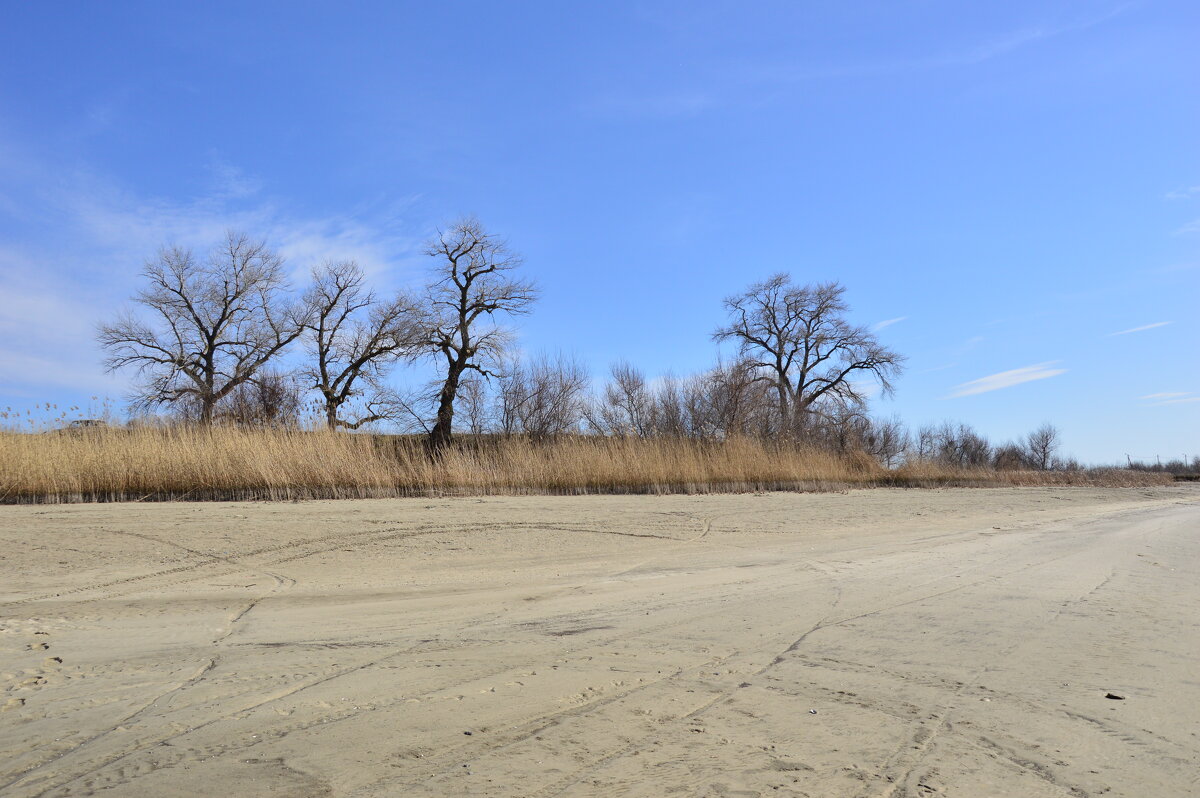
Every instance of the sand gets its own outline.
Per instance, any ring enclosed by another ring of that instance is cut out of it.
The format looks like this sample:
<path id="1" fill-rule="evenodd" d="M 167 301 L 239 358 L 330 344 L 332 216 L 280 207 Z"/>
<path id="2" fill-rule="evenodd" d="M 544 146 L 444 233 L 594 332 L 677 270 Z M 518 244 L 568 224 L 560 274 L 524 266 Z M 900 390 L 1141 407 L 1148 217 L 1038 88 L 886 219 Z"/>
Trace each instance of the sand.
<path id="1" fill-rule="evenodd" d="M 1050 489 L 866 490 L 842 494 L 637 497 L 514 497 L 282 503 L 61 505 L 0 508 L 0 796 L 228 796 L 1189 796 L 1200 792 L 1200 487 L 1124 490 Z"/>

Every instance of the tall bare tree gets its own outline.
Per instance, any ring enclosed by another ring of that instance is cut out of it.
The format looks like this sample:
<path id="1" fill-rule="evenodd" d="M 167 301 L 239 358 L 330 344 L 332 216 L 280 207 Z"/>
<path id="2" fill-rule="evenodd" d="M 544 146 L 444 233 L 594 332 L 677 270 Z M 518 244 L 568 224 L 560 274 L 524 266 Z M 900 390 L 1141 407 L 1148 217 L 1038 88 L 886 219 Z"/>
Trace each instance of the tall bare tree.
<path id="1" fill-rule="evenodd" d="M 451 442 L 455 399 L 464 374 L 472 370 L 485 377 L 496 376 L 496 366 L 509 341 L 509 334 L 494 321 L 497 314 L 516 315 L 527 313 L 539 293 L 532 282 L 510 275 L 523 261 L 510 250 L 503 240 L 485 230 L 479 220 L 468 218 L 454 224 L 431 241 L 425 252 L 436 259 L 435 275 L 427 290 L 432 322 L 428 325 L 426 345 L 444 360 L 445 375 L 438 393 L 436 417 L 430 433 L 430 441 L 434 452 L 442 449 Z"/>
<path id="2" fill-rule="evenodd" d="M 259 370 L 300 335 L 305 321 L 302 307 L 287 301 L 282 259 L 262 242 L 232 232 L 202 261 L 189 250 L 178 247 L 163 248 L 155 259 L 147 262 L 141 274 L 149 284 L 136 294 L 135 301 L 149 312 L 150 321 L 145 321 L 131 312 L 98 329 L 98 342 L 108 353 L 104 362 L 108 369 L 134 368 L 143 380 L 134 397 L 135 406 L 147 408 L 160 405 L 191 404 L 198 406 L 198 422 L 211 426 L 216 404 L 240 385 L 253 379 Z"/>
<path id="3" fill-rule="evenodd" d="M 1061 443 L 1061 435 L 1058 429 L 1051 424 L 1045 423 L 1028 435 L 1025 440 L 1024 451 L 1030 466 L 1037 470 L 1049 470 L 1053 465 L 1056 453 Z"/>
<path id="4" fill-rule="evenodd" d="M 395 404 L 381 382 L 388 369 L 400 359 L 417 353 L 423 339 L 422 313 L 416 301 L 402 292 L 388 301 L 380 301 L 365 285 L 361 268 L 353 261 L 327 263 L 313 270 L 313 283 L 304 296 L 309 311 L 307 325 L 313 360 L 304 372 L 321 396 L 328 429 L 356 429 L 365 424 L 393 417 L 396 412 Z M 355 398 L 362 398 L 362 413 L 353 420 L 341 417 L 340 412 Z"/>
<path id="5" fill-rule="evenodd" d="M 845 288 L 836 282 L 797 286 L 789 275 L 780 273 L 724 301 L 730 322 L 713 333 L 717 341 L 736 341 L 741 354 L 775 390 L 784 434 L 799 432 L 822 405 L 864 407 L 866 395 L 859 380 L 865 376 L 877 380 L 886 395 L 893 390 L 893 381 L 901 371 L 905 357 L 885 347 L 867 327 L 853 325 L 844 318 L 848 308 L 843 298 Z"/>

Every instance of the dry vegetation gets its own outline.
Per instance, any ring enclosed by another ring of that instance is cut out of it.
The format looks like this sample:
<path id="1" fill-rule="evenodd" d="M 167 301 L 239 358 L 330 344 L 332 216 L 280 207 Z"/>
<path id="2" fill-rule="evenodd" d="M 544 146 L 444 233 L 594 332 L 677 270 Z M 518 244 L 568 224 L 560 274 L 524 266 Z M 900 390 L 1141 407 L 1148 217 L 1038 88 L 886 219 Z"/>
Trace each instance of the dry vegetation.
<path id="1" fill-rule="evenodd" d="M 1110 469 L 1099 471 L 1012 471 L 952 468 L 922 461 L 887 470 L 870 456 L 773 445 L 750 438 L 718 443 L 686 440 L 569 436 L 545 443 L 522 438 L 464 439 L 432 459 L 423 440 L 409 437 L 280 429 L 151 427 L 143 428 L 101 428 L 43 434 L 0 432 L 0 502 L 345 498 L 508 493 L 682 493 L 836 489 L 873 486 L 1006 485 L 1140 486 L 1170 482 L 1170 476 Z"/>

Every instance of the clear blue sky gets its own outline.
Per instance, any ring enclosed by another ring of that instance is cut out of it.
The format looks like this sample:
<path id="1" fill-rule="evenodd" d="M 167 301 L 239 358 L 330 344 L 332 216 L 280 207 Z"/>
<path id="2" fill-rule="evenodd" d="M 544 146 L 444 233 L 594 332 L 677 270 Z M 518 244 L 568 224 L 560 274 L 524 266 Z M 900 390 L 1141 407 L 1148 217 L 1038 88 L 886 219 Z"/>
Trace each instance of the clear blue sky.
<path id="1" fill-rule="evenodd" d="M 875 405 L 912 423 L 964 419 L 999 441 L 1051 420 L 1063 430 L 1068 450 L 1089 462 L 1200 452 L 1200 5 L 1190 0 L 965 3 L 942 0 L 823 3 L 356 2 L 352 3 L 31 3 L 3 0 L 0 45 L 0 408 L 124 395 L 125 378 L 102 373 L 92 331 L 135 291 L 140 263 L 165 242 L 209 245 L 229 226 L 269 238 L 299 276 L 323 257 L 356 257 L 383 288 L 417 284 L 425 268 L 419 245 L 438 223 L 472 212 L 524 254 L 545 298 L 520 327 L 522 348 L 574 352 L 599 374 L 624 357 L 650 372 L 685 374 L 711 364 L 722 297 L 776 271 L 846 284 L 854 320 L 883 325 L 878 334 L 911 359 L 894 400 Z"/>

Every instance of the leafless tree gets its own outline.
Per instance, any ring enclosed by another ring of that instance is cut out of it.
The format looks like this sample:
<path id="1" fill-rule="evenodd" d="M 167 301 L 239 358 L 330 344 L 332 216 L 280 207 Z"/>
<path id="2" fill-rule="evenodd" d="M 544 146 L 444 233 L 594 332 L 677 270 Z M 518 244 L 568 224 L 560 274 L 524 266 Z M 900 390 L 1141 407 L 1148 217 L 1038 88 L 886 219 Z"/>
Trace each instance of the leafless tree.
<path id="1" fill-rule="evenodd" d="M 312 361 L 303 371 L 322 398 L 324 415 L 329 429 L 357 429 L 365 424 L 393 417 L 397 409 L 380 382 L 389 368 L 399 359 L 416 354 L 423 340 L 422 314 L 416 300 L 403 293 L 382 302 L 364 284 L 364 275 L 356 262 L 328 262 L 313 270 L 313 283 L 304 296 L 309 311 L 307 323 Z M 341 417 L 340 412 L 355 398 L 361 401 L 362 413 L 353 420 Z"/>
<path id="2" fill-rule="evenodd" d="M 1006 471 L 1018 470 L 1028 467 L 1027 454 L 1023 445 L 1011 442 L 995 447 L 992 457 L 993 468 Z"/>
<path id="3" fill-rule="evenodd" d="M 135 301 L 150 312 L 151 322 L 130 313 L 98 328 L 98 342 L 108 353 L 104 361 L 108 370 L 134 368 L 143 380 L 133 402 L 142 409 L 190 402 L 198 407 L 198 422 L 210 426 L 218 403 L 240 385 L 252 379 L 260 369 L 301 334 L 305 320 L 302 309 L 285 298 L 286 285 L 281 260 L 265 243 L 231 232 L 206 260 L 198 260 L 190 250 L 177 247 L 163 248 L 155 259 L 147 262 L 142 273 L 148 284 L 136 295 Z"/>
<path id="4" fill-rule="evenodd" d="M 659 379 L 651 392 L 650 426 L 655 436 L 678 438 L 692 436 L 691 421 L 687 408 L 684 384 L 671 374 Z"/>
<path id="5" fill-rule="evenodd" d="M 782 427 L 785 434 L 801 431 L 821 403 L 833 403 L 855 408 L 865 405 L 866 394 L 857 378 L 868 377 L 878 382 L 886 395 L 893 390 L 893 380 L 901 373 L 904 357 L 884 346 L 868 328 L 850 324 L 845 318 L 848 307 L 843 298 L 845 288 L 836 282 L 802 286 L 795 285 L 788 274 L 778 274 L 724 301 L 730 322 L 713 333 L 717 341 L 735 341 L 743 358 L 754 366 L 760 379 L 766 379 L 775 390 Z"/>
<path id="6" fill-rule="evenodd" d="M 488 431 L 489 415 L 487 383 L 480 375 L 472 374 L 463 377 L 459 384 L 458 399 L 462 401 L 461 414 L 471 435 L 478 436 Z"/>
<path id="7" fill-rule="evenodd" d="M 854 408 L 838 405 L 816 415 L 808 424 L 807 437 L 810 442 L 832 451 L 844 454 L 862 449 L 862 439 L 865 429 L 870 423 L 869 418 L 863 413 Z"/>
<path id="8" fill-rule="evenodd" d="M 993 450 L 989 441 L 967 424 L 946 422 L 939 426 L 928 425 L 921 428 L 917 436 L 917 448 L 918 458 L 960 468 L 983 468 L 993 463 Z"/>
<path id="9" fill-rule="evenodd" d="M 769 385 L 755 376 L 755 367 L 743 359 L 729 363 L 719 363 L 708 371 L 692 377 L 685 382 L 682 391 L 690 436 L 705 439 L 723 439 L 739 436 L 770 436 L 777 428 L 774 404 L 768 394 Z"/>
<path id="10" fill-rule="evenodd" d="M 548 438 L 579 430 L 582 419 L 586 388 L 589 380 L 587 371 L 577 360 L 559 355 L 554 358 L 541 355 L 526 363 L 517 360 L 506 364 L 498 381 L 496 414 L 500 431 L 506 434 L 523 434 L 538 438 Z"/>
<path id="11" fill-rule="evenodd" d="M 610 379 L 600 397 L 588 408 L 587 417 L 589 426 L 602 434 L 619 436 L 648 437 L 652 431 L 653 400 L 643 373 L 629 363 L 623 361 L 611 365 Z"/>
<path id="12" fill-rule="evenodd" d="M 500 238 L 487 232 L 478 220 L 470 218 L 457 222 L 437 236 L 427 247 L 426 253 L 436 259 L 435 277 L 428 287 L 428 302 L 433 322 L 428 326 L 426 345 L 444 358 L 445 372 L 438 395 L 436 417 L 430 435 L 432 450 L 439 451 L 451 442 L 455 400 L 464 374 L 472 370 L 486 377 L 496 375 L 495 365 L 507 346 L 509 335 L 493 321 L 496 314 L 520 315 L 528 312 L 538 293 L 534 283 L 509 275 L 523 263 Z"/>
<path id="13" fill-rule="evenodd" d="M 887 419 L 864 418 L 858 426 L 857 433 L 858 445 L 862 450 L 878 459 L 885 467 L 890 468 L 897 464 L 905 451 L 909 448 L 911 439 L 907 429 L 900 417 L 894 416 Z"/>
<path id="14" fill-rule="evenodd" d="M 273 427 L 289 427 L 298 425 L 303 407 L 302 392 L 294 375 L 266 368 L 261 370 L 252 378 L 240 384 L 218 404 L 215 413 L 216 418 L 242 426 Z"/>
<path id="15" fill-rule="evenodd" d="M 1061 441 L 1059 430 L 1051 424 L 1046 423 L 1028 435 L 1025 441 L 1024 451 L 1030 466 L 1037 470 L 1050 470 Z"/>

